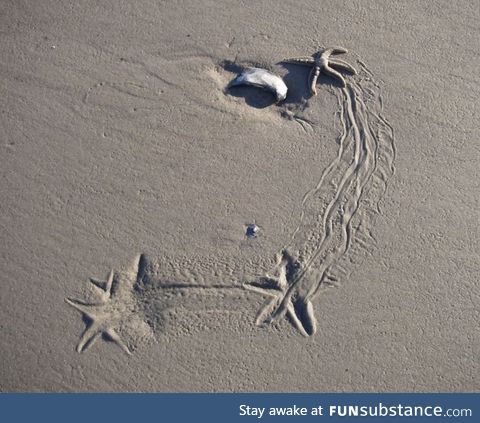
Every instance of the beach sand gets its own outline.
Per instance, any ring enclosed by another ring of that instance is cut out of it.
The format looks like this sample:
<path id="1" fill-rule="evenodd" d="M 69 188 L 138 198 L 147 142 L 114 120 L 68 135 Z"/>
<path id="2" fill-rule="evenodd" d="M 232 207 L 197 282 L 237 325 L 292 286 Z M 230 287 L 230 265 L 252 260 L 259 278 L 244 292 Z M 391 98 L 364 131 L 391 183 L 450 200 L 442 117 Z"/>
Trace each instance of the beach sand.
<path id="1" fill-rule="evenodd" d="M 479 80 L 480 8 L 476 1 L 302 1 L 215 2 L 211 1 L 110 1 L 3 1 L 0 5 L 1 39 L 1 122 L 0 391 L 368 391 L 480 391 L 479 182 Z M 331 260 L 325 275 L 311 274 L 301 289 L 312 290 L 319 277 L 324 277 L 315 294 L 293 305 L 268 325 L 269 297 L 247 288 L 283 278 L 277 255 L 285 249 L 294 256 L 283 257 L 284 271 L 327 269 L 321 260 Z M 308 67 L 279 64 L 282 59 L 313 54 L 322 46 L 343 46 L 350 52 L 341 57 L 359 70 L 359 76 L 344 75 L 349 85 L 343 91 L 336 80 L 321 74 L 315 97 L 309 97 Z M 275 104 L 271 95 L 253 87 L 226 88 L 241 66 L 265 67 L 284 77 L 290 91 L 285 103 Z M 316 257 L 316 247 L 328 238 L 328 224 L 332 230 L 331 249 Z M 256 238 L 245 237 L 246 225 L 255 223 L 260 229 Z M 365 160 L 348 174 L 356 150 Z M 335 163 L 344 139 L 350 155 Z M 264 325 L 255 325 L 259 310 L 266 310 Z M 349 177 L 344 194 L 339 195 L 343 174 Z M 100 303 L 104 305 L 86 308 L 77 301 Z M 361 140 L 366 149 L 355 150 Z"/>

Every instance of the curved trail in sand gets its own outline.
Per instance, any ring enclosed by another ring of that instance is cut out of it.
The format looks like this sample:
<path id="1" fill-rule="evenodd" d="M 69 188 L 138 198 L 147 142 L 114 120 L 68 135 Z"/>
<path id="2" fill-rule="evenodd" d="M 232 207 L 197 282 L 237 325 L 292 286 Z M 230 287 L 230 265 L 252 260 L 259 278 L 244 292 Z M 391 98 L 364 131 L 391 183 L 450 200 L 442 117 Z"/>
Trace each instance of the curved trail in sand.
<path id="1" fill-rule="evenodd" d="M 359 219 L 357 226 L 365 233 L 369 233 L 373 224 L 373 216 L 366 218 L 359 214 L 362 208 L 370 208 L 369 212 L 378 213 L 378 204 L 387 188 L 389 178 L 394 174 L 395 147 L 393 129 L 381 112 L 383 102 L 378 84 L 375 83 L 369 70 L 361 63 L 361 73 L 357 80 L 353 79 L 346 87 L 337 92 L 342 130 L 338 143 L 339 147 L 336 156 L 323 173 L 317 185 L 304 196 L 300 221 L 289 243 L 283 247 L 283 254 L 294 261 L 296 269 L 291 276 L 283 298 L 278 307 L 272 311 L 270 322 L 284 315 L 293 296 L 303 309 L 317 295 L 322 284 L 330 279 L 339 280 L 332 275 L 332 269 L 342 258 L 347 257 L 357 234 L 352 225 L 355 218 Z M 299 319 L 308 311 L 299 309 L 296 314 Z"/>

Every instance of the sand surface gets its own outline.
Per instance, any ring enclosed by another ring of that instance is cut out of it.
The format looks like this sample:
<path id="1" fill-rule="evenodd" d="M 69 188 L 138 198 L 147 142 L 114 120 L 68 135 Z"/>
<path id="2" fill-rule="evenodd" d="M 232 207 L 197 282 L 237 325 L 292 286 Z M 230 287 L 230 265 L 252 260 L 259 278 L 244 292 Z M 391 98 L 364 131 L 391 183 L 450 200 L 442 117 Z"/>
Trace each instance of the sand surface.
<path id="1" fill-rule="evenodd" d="M 0 209 L 1 238 L 0 275 L 0 390 L 11 391 L 480 391 L 479 181 L 480 7 L 477 1 L 260 1 L 256 2 L 212 1 L 17 1 L 0 1 L 1 158 Z M 308 68 L 277 64 L 284 58 L 312 55 L 322 45 L 349 48 L 344 59 L 360 70 L 343 91 L 333 78 L 320 76 L 317 96 L 309 98 Z M 285 103 L 277 105 L 269 94 L 250 87 L 225 90 L 237 66 L 265 66 L 285 78 L 290 92 Z M 282 306 L 272 295 L 285 295 L 283 283 L 299 270 L 307 273 Z M 254 222 L 261 228 L 255 239 L 245 237 L 246 225 Z"/>

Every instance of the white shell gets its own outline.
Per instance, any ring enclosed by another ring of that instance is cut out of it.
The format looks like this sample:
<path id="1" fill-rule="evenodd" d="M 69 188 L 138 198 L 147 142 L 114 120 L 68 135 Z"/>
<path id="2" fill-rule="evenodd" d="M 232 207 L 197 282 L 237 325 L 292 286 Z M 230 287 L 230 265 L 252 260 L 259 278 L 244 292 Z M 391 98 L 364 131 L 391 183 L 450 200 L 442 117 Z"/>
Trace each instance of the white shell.
<path id="1" fill-rule="evenodd" d="M 245 70 L 230 83 L 229 86 L 246 85 L 250 85 L 262 88 L 272 92 L 276 96 L 277 102 L 279 102 L 285 99 L 287 95 L 287 87 L 282 78 L 264 69 L 258 68 L 249 68 Z"/>

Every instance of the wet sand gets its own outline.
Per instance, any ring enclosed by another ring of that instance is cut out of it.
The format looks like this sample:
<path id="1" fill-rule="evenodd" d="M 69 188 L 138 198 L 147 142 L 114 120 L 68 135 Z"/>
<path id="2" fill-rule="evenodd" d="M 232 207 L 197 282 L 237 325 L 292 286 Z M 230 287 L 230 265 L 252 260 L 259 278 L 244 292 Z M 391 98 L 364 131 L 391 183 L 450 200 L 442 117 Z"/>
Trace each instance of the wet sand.
<path id="1" fill-rule="evenodd" d="M 478 138 L 479 9 L 475 2 L 303 2 L 179 2 L 41 2 L 14 2 L 0 4 L 2 79 L 0 219 L 2 228 L 0 303 L 0 390 L 7 391 L 479 391 L 480 384 L 477 352 L 480 346 Z M 358 70 L 356 77 L 345 74 L 347 88 L 322 73 L 314 98 L 309 96 L 309 68 L 279 63 L 282 59 L 313 54 L 322 46 L 343 46 L 350 51 L 341 57 Z M 289 89 L 286 101 L 277 105 L 271 94 L 252 87 L 225 88 L 242 66 L 264 67 L 283 77 Z M 255 238 L 245 236 L 247 225 L 254 223 L 260 228 Z"/>

